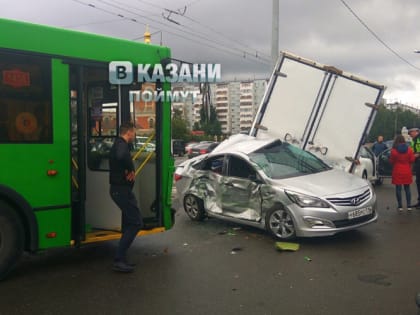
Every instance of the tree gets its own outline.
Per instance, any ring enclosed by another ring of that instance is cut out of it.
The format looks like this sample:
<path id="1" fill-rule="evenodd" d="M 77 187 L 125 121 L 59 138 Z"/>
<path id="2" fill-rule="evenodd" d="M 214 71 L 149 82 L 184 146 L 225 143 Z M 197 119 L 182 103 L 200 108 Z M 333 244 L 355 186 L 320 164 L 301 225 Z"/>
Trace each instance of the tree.
<path id="1" fill-rule="evenodd" d="M 414 127 L 420 127 L 420 116 L 410 111 L 398 109 L 394 111 L 388 109 L 381 105 L 378 110 L 376 117 L 369 134 L 368 139 L 369 142 L 373 142 L 376 141 L 378 135 L 383 135 L 385 139 L 392 140 L 396 135 L 401 133 L 402 127 L 406 126 L 407 128 Z"/>
<path id="2" fill-rule="evenodd" d="M 180 139 L 187 140 L 190 138 L 190 134 L 186 120 L 183 118 L 182 111 L 175 109 L 173 113 L 172 120 L 172 138 L 175 139 Z"/>
<path id="3" fill-rule="evenodd" d="M 212 136 L 219 136 L 222 134 L 221 129 L 221 125 L 219 121 L 218 120 L 216 111 L 214 107 L 215 106 L 210 105 L 210 115 L 208 121 L 203 117 L 206 117 L 206 115 L 203 107 L 200 111 L 200 127 L 205 133 L 206 134 Z"/>

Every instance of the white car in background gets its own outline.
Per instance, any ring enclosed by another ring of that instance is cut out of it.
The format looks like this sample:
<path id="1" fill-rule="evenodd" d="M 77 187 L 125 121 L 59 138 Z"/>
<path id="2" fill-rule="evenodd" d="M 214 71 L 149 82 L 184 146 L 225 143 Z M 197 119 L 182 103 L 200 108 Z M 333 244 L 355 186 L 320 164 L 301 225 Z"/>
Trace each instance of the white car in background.
<path id="1" fill-rule="evenodd" d="M 376 162 L 376 158 L 374 154 L 370 149 L 363 145 L 360 149 L 360 154 L 359 158 L 355 162 L 355 168 L 353 172 L 356 175 L 371 182 L 376 182 L 377 178 Z"/>

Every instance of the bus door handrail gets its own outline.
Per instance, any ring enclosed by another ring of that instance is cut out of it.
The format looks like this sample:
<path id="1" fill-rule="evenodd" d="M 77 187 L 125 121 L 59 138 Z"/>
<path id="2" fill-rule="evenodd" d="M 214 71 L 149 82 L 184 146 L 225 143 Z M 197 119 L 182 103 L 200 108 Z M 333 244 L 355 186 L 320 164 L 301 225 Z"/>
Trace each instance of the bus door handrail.
<path id="1" fill-rule="evenodd" d="M 153 151 L 149 153 L 146 158 L 139 166 L 136 170 L 135 172 L 135 176 L 137 176 L 141 171 L 147 163 L 151 158 L 153 156 L 154 152 Z"/>
<path id="2" fill-rule="evenodd" d="M 73 184 L 77 190 L 79 190 L 79 186 L 77 178 L 72 174 L 72 180 Z M 71 159 L 73 168 L 77 171 L 79 170 L 78 164 L 76 160 L 75 160 L 73 156 Z"/>
<path id="3" fill-rule="evenodd" d="M 145 142 L 140 148 L 138 152 L 132 157 L 132 159 L 134 162 L 145 149 L 152 139 L 153 139 L 155 135 L 156 134 L 152 133 Z"/>
<path id="4" fill-rule="evenodd" d="M 135 161 L 145 149 L 154 137 L 156 133 L 152 133 L 141 147 L 137 153 L 133 156 L 132 160 Z M 146 158 L 139 166 L 135 171 L 135 176 L 137 176 L 141 171 L 147 163 L 151 158 L 155 152 L 153 151 L 146 156 Z"/>

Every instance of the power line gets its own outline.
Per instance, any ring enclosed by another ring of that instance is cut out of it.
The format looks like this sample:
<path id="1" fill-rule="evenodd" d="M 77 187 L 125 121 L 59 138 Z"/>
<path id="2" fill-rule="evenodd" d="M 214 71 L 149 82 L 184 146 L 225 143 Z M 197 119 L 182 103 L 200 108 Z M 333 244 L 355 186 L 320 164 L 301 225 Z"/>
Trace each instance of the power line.
<path id="1" fill-rule="evenodd" d="M 264 53 L 254 49 L 248 45 L 246 45 L 241 42 L 237 40 L 227 36 L 221 32 L 209 26 L 205 25 L 198 21 L 190 17 L 184 15 L 181 17 L 183 17 L 197 24 L 210 30 L 215 33 L 224 37 L 229 40 L 234 42 L 242 46 L 252 50 L 256 52 L 256 54 L 257 56 L 259 52 L 260 55 L 266 56 L 267 58 L 271 58 L 269 55 L 265 54 Z"/>
<path id="2" fill-rule="evenodd" d="M 253 53 L 255 50 L 255 55 L 248 52 L 244 52 L 249 55 L 257 58 L 263 56 L 264 56 L 269 59 L 265 61 L 269 62 L 270 59 L 271 61 L 271 56 L 268 55 L 262 52 L 257 50 L 254 48 L 226 35 L 223 33 L 211 27 L 204 24 L 199 21 L 188 16 L 184 14 L 179 14 L 179 16 L 210 30 L 210 31 L 215 33 L 231 42 L 234 42 L 239 45 L 246 48 L 251 50 Z M 170 10 L 166 8 L 144 0 L 138 0 L 138 1 L 162 10 L 166 10 L 175 13 L 179 10 L 183 10 L 189 6 L 198 2 L 202 0 L 198 0 L 191 2 L 192 3 L 186 5 L 184 8 L 175 10 Z M 180 23 L 173 21 L 173 23 L 180 25 Z M 141 10 L 143 9 L 139 9 L 137 10 Z"/>
<path id="3" fill-rule="evenodd" d="M 224 49 L 226 52 L 226 49 L 234 51 L 236 50 L 239 53 L 243 54 L 243 58 L 246 58 L 246 55 L 254 56 L 248 52 L 232 47 L 222 46 L 225 44 L 209 38 L 206 34 L 200 35 L 196 34 L 196 33 L 178 29 L 177 31 L 182 32 L 191 36 L 204 40 L 206 45 L 209 46 L 207 43 L 208 41 L 220 46 L 216 49 Z M 114 0 L 112 4 L 108 1 L 102 0 L 96 0 L 114 8 L 132 13 L 132 12 L 128 10 L 123 7 L 116 5 L 114 3 L 122 3 Z M 147 16 L 143 15 L 136 14 L 136 16 L 142 17 L 151 21 L 162 25 L 167 27 L 167 24 L 155 20 Z M 261 62 L 268 65 L 271 62 L 260 57 L 259 60 L 255 60 L 256 61 Z M 167 31 L 167 32 L 172 34 L 176 36 L 180 36 L 180 35 Z M 130 6 L 139 11 L 143 10 Z M 186 39 L 194 41 L 190 38 Z M 202 41 L 198 43 L 203 44 Z M 184 38 L 186 37 L 181 37 Z M 258 59 L 258 55 L 257 58 Z"/>
<path id="4" fill-rule="evenodd" d="M 121 22 L 121 18 L 117 19 L 109 20 L 94 22 L 86 23 L 74 25 L 67 25 L 61 26 L 64 28 L 75 28 L 83 26 L 95 25 L 111 23 L 117 22 Z"/>
<path id="5" fill-rule="evenodd" d="M 115 13 L 111 11 L 98 7 L 93 4 L 84 2 L 79 0 L 70 0 L 72 1 L 80 4 L 85 5 L 92 8 L 118 17 L 125 20 L 131 21 L 137 23 L 139 23 L 146 26 L 148 24 L 142 23 L 132 18 L 125 17 L 124 15 Z"/>
<path id="6" fill-rule="evenodd" d="M 138 0 L 138 2 L 144 3 L 150 6 L 161 9 L 165 9 L 164 7 L 160 6 L 148 1 L 142 0 Z M 200 0 L 194 0 L 196 1 L 192 1 L 184 6 L 182 9 L 185 8 L 187 8 L 191 6 L 197 4 L 195 3 L 202 1 Z"/>
<path id="7" fill-rule="evenodd" d="M 251 57 L 263 60 L 268 66 L 269 62 L 271 65 L 270 57 L 266 55 L 268 59 L 263 58 L 264 53 L 262 53 L 236 40 L 228 39 L 229 41 L 233 41 L 238 43 L 242 46 L 251 49 L 252 53 L 248 51 L 241 49 L 233 47 L 226 47 L 225 43 L 208 38 L 208 34 L 201 32 L 196 31 L 198 30 L 193 30 L 193 32 L 177 30 L 188 34 L 197 37 L 207 41 L 210 41 L 216 44 L 229 49 L 238 51 L 242 54 L 245 59 L 247 55 Z M 170 17 L 172 13 L 182 17 L 186 18 L 185 13 L 187 6 L 188 6 L 202 0 L 198 0 L 187 5 L 181 9 L 171 10 L 155 4 L 142 0 L 138 0 L 138 1 L 160 9 L 168 12 L 168 16 L 163 15 L 164 18 L 170 22 L 174 23 L 180 27 L 188 29 L 185 25 L 182 25 Z M 145 12 L 149 12 L 134 6 L 128 6 L 138 11 Z M 209 27 L 208 28 L 226 38 L 227 38 L 225 35 Z M 124 9 L 108 2 L 108 5 L 114 6 L 120 9 L 124 10 Z M 187 18 L 203 26 L 204 25 L 197 21 L 191 18 Z M 112 1 L 124 5 L 126 5 L 118 1 Z M 106 1 L 102 0 L 96 0 L 98 1 L 106 3 Z M 156 22 L 160 24 L 167 25 L 160 22 Z M 144 16 L 142 17 L 149 18 Z M 255 50 L 255 56 L 254 52 Z"/>
<path id="8" fill-rule="evenodd" d="M 195 34 L 198 32 L 195 33 L 183 30 L 177 30 L 184 33 L 185 33 L 189 35 L 194 36 L 203 40 L 212 42 L 213 43 L 217 45 L 221 45 L 221 43 L 217 41 L 210 39 L 204 34 L 204 36 Z M 107 5 L 115 8 L 121 10 L 126 11 L 131 13 L 132 12 L 122 7 L 109 2 L 110 1 L 102 0 L 96 0 Z M 164 23 L 155 20 L 150 18 L 150 17 L 142 15 L 137 15 L 135 16 L 139 16 L 165 26 L 165 27 L 168 26 Z M 227 49 L 239 51 L 241 54 L 244 53 L 244 57 L 246 57 L 246 54 L 253 56 L 247 52 L 230 47 L 224 47 Z M 122 3 L 114 0 L 113 2 L 122 4 Z M 268 64 L 268 60 L 263 60 L 266 61 Z M 138 9 L 136 10 L 143 11 L 139 9 Z"/>
<path id="9" fill-rule="evenodd" d="M 415 69 L 420 71 L 420 68 L 416 66 L 403 57 L 397 52 L 393 49 L 380 38 L 352 9 L 344 0 L 340 0 L 342 3 L 351 13 L 371 34 L 385 47 L 392 53 L 402 61 Z"/>
<path id="10" fill-rule="evenodd" d="M 229 54 L 239 56 L 237 53 L 230 51 L 235 49 L 229 47 L 225 47 L 221 46 L 217 47 L 208 43 L 209 42 L 204 42 L 197 40 L 175 33 L 171 31 L 164 30 L 169 34 L 182 38 L 191 42 L 194 42 L 200 45 L 205 45 L 212 48 L 216 49 L 219 51 Z M 141 22 L 136 19 L 132 17 L 127 17 L 122 14 L 113 12 L 114 11 L 107 10 L 90 3 L 88 3 L 78 0 L 71 0 L 80 4 L 85 5 L 90 7 L 112 15 L 117 16 L 122 19 L 143 25 L 148 25 L 145 23 Z M 262 63 L 269 66 L 269 63 L 261 59 L 252 59 L 243 58 L 250 62 L 257 62 Z M 110 4 L 103 0 L 98 0 L 98 1 L 117 8 L 127 12 L 132 13 L 131 12 L 121 7 L 115 6 L 114 4 Z M 161 22 L 154 20 L 149 17 L 142 15 L 136 15 L 152 21 L 156 23 L 161 24 L 167 27 L 167 25 Z M 180 31 L 186 33 L 190 32 Z M 220 44 L 214 41 L 214 42 L 219 45 Z"/>

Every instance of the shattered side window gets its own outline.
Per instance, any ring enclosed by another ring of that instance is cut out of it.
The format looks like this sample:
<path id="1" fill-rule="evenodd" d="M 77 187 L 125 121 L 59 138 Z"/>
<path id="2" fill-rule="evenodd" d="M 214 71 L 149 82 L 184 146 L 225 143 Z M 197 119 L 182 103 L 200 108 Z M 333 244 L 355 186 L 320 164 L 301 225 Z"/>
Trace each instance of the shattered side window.
<path id="1" fill-rule="evenodd" d="M 242 178 L 255 178 L 256 174 L 255 170 L 245 161 L 242 159 L 237 157 L 231 156 L 229 159 L 228 175 L 230 176 Z"/>
<path id="2" fill-rule="evenodd" d="M 206 170 L 211 171 L 218 174 L 222 174 L 223 170 L 224 158 L 224 156 L 215 156 L 217 157 L 212 157 L 204 161 L 203 162 L 201 170 Z"/>

